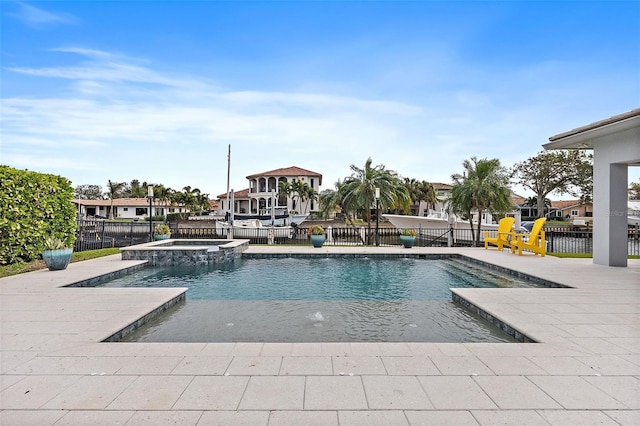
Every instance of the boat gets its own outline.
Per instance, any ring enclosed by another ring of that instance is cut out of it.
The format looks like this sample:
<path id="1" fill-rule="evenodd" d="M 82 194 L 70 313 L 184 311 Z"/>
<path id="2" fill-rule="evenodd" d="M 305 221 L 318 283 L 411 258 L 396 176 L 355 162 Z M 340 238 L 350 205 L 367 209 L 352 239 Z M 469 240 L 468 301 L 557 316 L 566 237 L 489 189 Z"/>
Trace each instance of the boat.
<path id="1" fill-rule="evenodd" d="M 406 215 L 384 214 L 382 216 L 389 220 L 397 229 L 415 229 L 420 236 L 432 237 L 440 232 L 443 236 L 449 229 L 468 231 L 468 238 L 471 238 L 471 227 L 468 220 L 464 220 L 455 215 L 450 215 L 443 210 L 438 211 L 430 210 L 428 214 L 424 216 Z M 492 214 L 486 212 L 482 214 L 480 241 L 484 239 L 484 231 L 497 231 L 499 225 L 493 222 Z M 477 232 L 477 214 L 472 222 L 474 232 Z M 520 224 L 520 232 L 529 232 L 524 228 Z"/>
<path id="2" fill-rule="evenodd" d="M 269 209 L 262 210 L 257 214 L 234 213 L 234 224 L 236 220 L 260 220 L 263 226 L 299 226 L 308 216 L 308 214 L 291 214 L 286 207 L 275 207 L 273 212 Z"/>
<path id="3" fill-rule="evenodd" d="M 233 238 L 264 238 L 268 239 L 273 238 L 291 238 L 295 232 L 296 228 L 292 226 L 264 226 L 261 220 L 257 219 L 249 219 L 245 220 L 234 220 L 233 224 L 223 221 L 216 221 L 216 233 L 220 236 L 227 237 L 231 230 Z"/>
<path id="4" fill-rule="evenodd" d="M 384 214 L 382 216 L 388 219 L 396 228 L 403 229 L 437 229 L 448 230 L 451 226 L 455 229 L 470 229 L 470 224 L 468 220 L 463 220 L 457 216 L 450 215 L 443 211 L 430 211 L 428 215 L 424 216 Z M 482 219 L 481 230 L 498 230 L 498 224 L 492 222 L 491 214 L 484 213 Z M 473 224 L 474 230 L 477 230 L 477 220 L 473 220 Z"/>

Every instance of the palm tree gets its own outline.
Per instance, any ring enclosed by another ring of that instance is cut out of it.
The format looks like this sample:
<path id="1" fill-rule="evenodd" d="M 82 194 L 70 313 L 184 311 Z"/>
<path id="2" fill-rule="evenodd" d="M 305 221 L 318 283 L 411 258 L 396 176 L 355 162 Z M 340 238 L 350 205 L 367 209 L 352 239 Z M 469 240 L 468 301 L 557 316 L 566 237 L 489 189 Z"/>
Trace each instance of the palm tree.
<path id="1" fill-rule="evenodd" d="M 451 195 L 450 205 L 454 213 L 467 216 L 471 225 L 472 236 L 477 247 L 480 242 L 480 236 L 482 211 L 488 210 L 492 213 L 505 212 L 512 208 L 507 171 L 500 164 L 499 159 L 477 159 L 475 156 L 463 162 L 464 174 L 455 174 L 451 177 L 454 182 Z M 472 216 L 473 211 L 478 213 L 477 232 L 474 236 Z"/>
<path id="2" fill-rule="evenodd" d="M 141 185 L 138 179 L 133 179 L 130 183 L 128 193 L 129 196 L 133 198 L 144 198 L 147 196 L 147 192 L 148 184 L 145 182 Z"/>
<path id="3" fill-rule="evenodd" d="M 402 209 L 405 213 L 409 213 L 409 209 L 413 209 L 415 207 L 417 213 L 419 207 L 420 199 L 420 195 L 418 187 L 419 183 L 416 179 L 412 178 L 404 178 L 403 184 L 407 190 L 410 200 L 410 205 L 400 206 L 396 206 Z"/>
<path id="4" fill-rule="evenodd" d="M 414 179 L 405 178 L 403 184 L 408 190 L 410 198 L 411 207 L 415 207 L 416 213 L 420 215 L 419 209 L 421 201 L 427 202 L 428 208 L 435 208 L 435 204 L 440 201 L 437 197 L 437 193 L 433 185 L 426 181 L 418 181 Z M 404 211 L 407 212 L 409 206 L 405 206 Z"/>
<path id="5" fill-rule="evenodd" d="M 437 192 L 434 186 L 430 183 L 426 181 L 421 181 L 418 185 L 420 196 L 419 201 L 423 201 L 426 202 L 429 209 L 435 209 L 435 204 L 441 201 L 437 196 Z"/>
<path id="6" fill-rule="evenodd" d="M 304 182 L 296 180 L 291 183 L 292 208 L 295 212 L 297 205 L 296 198 L 300 199 L 300 204 L 299 209 L 302 214 L 302 210 L 301 205 L 303 201 L 302 197 L 305 192 Z"/>
<path id="7" fill-rule="evenodd" d="M 197 188 L 193 188 L 193 190 L 191 186 L 185 186 L 180 194 L 178 198 L 182 204 L 184 204 L 186 208 L 188 208 L 190 212 L 199 211 L 200 209 L 201 195 L 201 191 Z"/>
<path id="8" fill-rule="evenodd" d="M 199 193 L 195 195 L 195 207 L 197 208 L 198 214 L 201 214 L 205 209 L 206 211 L 210 210 L 209 195 L 210 194 L 205 194 Z"/>
<path id="9" fill-rule="evenodd" d="M 307 212 L 308 208 L 309 202 L 313 200 L 317 200 L 318 194 L 308 183 L 299 181 L 295 181 L 292 185 L 292 192 L 296 194 L 300 200 L 300 207 L 301 213 Z M 302 208 L 302 204 L 306 202 L 305 209 Z"/>
<path id="10" fill-rule="evenodd" d="M 110 206 L 109 219 L 114 220 L 113 209 L 113 202 L 114 198 L 120 198 L 122 194 L 123 189 L 126 187 L 127 183 L 125 182 L 113 182 L 110 180 L 108 180 L 107 191 L 107 195 L 111 201 Z"/>
<path id="11" fill-rule="evenodd" d="M 278 194 L 279 198 L 278 203 L 280 205 L 287 205 L 287 202 L 292 193 L 292 184 L 284 180 L 282 180 L 278 182 Z"/>
<path id="12" fill-rule="evenodd" d="M 161 206 L 165 206 L 165 207 L 169 205 L 173 202 L 173 198 L 175 191 L 160 184 L 153 186 L 154 190 L 154 200 L 158 202 Z M 148 186 L 145 181 L 144 188 L 145 186 L 145 191 L 148 191 Z"/>
<path id="13" fill-rule="evenodd" d="M 528 197 L 524 203 L 523 202 L 523 206 L 532 207 L 536 207 L 537 217 L 541 217 L 545 216 L 544 211 L 542 212 L 537 212 L 538 202 L 538 198 L 535 196 L 531 196 L 533 197 Z M 551 207 L 551 200 L 547 198 L 544 198 L 543 203 L 545 210 L 549 210 Z"/>
<path id="14" fill-rule="evenodd" d="M 363 168 L 351 165 L 352 174 L 344 180 L 342 184 L 338 185 L 338 193 L 340 200 L 340 204 L 348 217 L 350 213 L 355 216 L 360 212 L 364 212 L 368 225 L 368 239 L 370 244 L 371 232 L 371 209 L 375 204 L 376 187 L 380 192 L 380 206 L 385 207 L 408 202 L 410 198 L 407 190 L 395 171 L 389 170 L 383 164 L 372 167 L 372 159 L 368 158 Z"/>
<path id="15" fill-rule="evenodd" d="M 330 214 L 336 211 L 337 207 L 339 207 L 339 201 L 337 198 L 337 191 L 332 189 L 327 189 L 322 191 L 318 195 L 319 206 L 318 210 L 320 215 L 323 219 L 329 218 Z"/>
<path id="16" fill-rule="evenodd" d="M 305 183 L 305 193 L 303 197 L 306 201 L 307 203 L 305 207 L 305 211 L 309 212 L 309 203 L 312 201 L 317 201 L 320 194 L 316 191 L 309 185 Z"/>

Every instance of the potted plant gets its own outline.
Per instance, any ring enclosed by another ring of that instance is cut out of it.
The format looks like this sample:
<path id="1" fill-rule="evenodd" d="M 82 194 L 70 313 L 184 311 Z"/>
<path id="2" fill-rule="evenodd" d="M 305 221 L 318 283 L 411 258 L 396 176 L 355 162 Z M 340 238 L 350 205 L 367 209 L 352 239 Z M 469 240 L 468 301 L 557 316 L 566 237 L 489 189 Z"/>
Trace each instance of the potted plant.
<path id="1" fill-rule="evenodd" d="M 66 269 L 70 261 L 73 250 L 73 248 L 68 246 L 63 240 L 53 235 L 45 238 L 43 250 L 41 254 L 44 261 L 50 271 Z"/>
<path id="2" fill-rule="evenodd" d="M 412 248 L 417 234 L 415 230 L 406 228 L 401 231 L 400 239 L 402 243 L 405 248 Z"/>
<path id="3" fill-rule="evenodd" d="M 313 247 L 318 248 L 322 247 L 326 239 L 326 235 L 325 231 L 323 227 L 319 225 L 314 225 L 309 228 L 309 233 Z"/>
<path id="4" fill-rule="evenodd" d="M 154 239 L 157 240 L 162 240 L 170 238 L 171 232 L 171 231 L 170 227 L 166 224 L 160 224 L 155 227 L 154 234 Z"/>

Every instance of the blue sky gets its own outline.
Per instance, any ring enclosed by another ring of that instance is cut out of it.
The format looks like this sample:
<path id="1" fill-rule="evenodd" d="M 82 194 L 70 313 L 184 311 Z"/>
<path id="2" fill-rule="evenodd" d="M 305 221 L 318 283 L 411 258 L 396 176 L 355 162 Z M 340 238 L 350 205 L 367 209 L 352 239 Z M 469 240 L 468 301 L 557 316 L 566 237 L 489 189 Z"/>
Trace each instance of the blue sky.
<path id="1" fill-rule="evenodd" d="M 75 185 L 139 179 L 180 189 L 188 184 L 214 196 L 226 192 L 228 144 L 232 144 L 231 187 L 238 190 L 248 187 L 245 176 L 282 167 L 297 166 L 323 174 L 323 190 L 350 174 L 349 165 L 363 166 L 368 157 L 405 177 L 449 183 L 451 174 L 461 172 L 463 160 L 473 157 L 499 158 L 508 167 L 538 153 L 551 135 L 640 107 L 640 2 L 416 1 L 331 1 L 225 1 L 50 1 L 32 2 L 0 1 L 2 132 L 0 162 L 18 168 L 63 175 Z M 640 181 L 640 170 L 630 168 L 630 181 Z"/>

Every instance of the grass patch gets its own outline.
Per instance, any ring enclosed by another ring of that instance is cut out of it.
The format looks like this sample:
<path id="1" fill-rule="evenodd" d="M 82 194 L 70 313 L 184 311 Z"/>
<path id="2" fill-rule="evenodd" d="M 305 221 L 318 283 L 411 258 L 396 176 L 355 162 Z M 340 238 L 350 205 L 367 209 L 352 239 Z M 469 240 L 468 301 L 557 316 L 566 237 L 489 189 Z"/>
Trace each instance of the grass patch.
<path id="1" fill-rule="evenodd" d="M 71 262 L 74 262 L 92 259 L 111 255 L 120 253 L 120 248 L 104 248 L 106 249 L 90 250 L 81 252 L 73 253 L 72 254 Z"/>
<path id="2" fill-rule="evenodd" d="M 547 252 L 547 255 L 562 258 L 591 258 L 594 256 L 590 253 L 565 253 L 561 252 L 555 253 L 557 252 L 551 253 Z M 640 255 L 628 255 L 628 259 L 640 259 Z"/>
<path id="3" fill-rule="evenodd" d="M 40 259 L 30 262 L 21 262 L 9 265 L 0 266 L 0 278 L 46 268 L 44 261 Z M 107 256 L 120 253 L 120 248 L 108 248 L 104 249 L 94 250 L 72 253 L 71 263 Z"/>
<path id="4" fill-rule="evenodd" d="M 560 258 L 591 258 L 593 257 L 591 253 L 569 253 L 557 252 L 551 253 L 547 252 L 546 254 L 550 256 L 552 256 Z"/>

